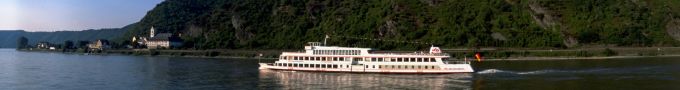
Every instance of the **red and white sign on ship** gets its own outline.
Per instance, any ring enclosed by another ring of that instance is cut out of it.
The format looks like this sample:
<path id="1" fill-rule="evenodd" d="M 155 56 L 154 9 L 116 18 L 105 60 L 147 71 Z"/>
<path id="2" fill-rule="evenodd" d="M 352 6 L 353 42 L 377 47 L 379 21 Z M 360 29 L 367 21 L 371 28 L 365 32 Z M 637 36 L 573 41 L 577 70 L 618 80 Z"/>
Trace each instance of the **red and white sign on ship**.
<path id="1" fill-rule="evenodd" d="M 435 54 L 441 53 L 441 49 L 440 51 L 439 47 L 431 47 L 430 49 L 430 53 Z"/>

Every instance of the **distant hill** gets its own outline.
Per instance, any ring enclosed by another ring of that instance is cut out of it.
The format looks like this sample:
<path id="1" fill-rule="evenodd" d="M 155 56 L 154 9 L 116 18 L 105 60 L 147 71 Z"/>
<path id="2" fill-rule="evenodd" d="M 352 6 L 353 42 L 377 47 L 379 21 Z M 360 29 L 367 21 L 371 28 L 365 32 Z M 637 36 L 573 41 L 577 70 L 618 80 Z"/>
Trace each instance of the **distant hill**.
<path id="1" fill-rule="evenodd" d="M 680 46 L 676 39 L 680 39 L 680 0 L 166 0 L 147 13 L 141 21 L 131 27 L 129 36 L 136 35 L 146 35 L 149 28 L 153 26 L 161 32 L 183 33 L 188 42 L 194 42 L 193 47 L 208 49 L 285 49 L 298 48 L 306 42 L 323 40 L 324 35 L 346 36 L 367 39 L 380 39 L 407 42 L 413 41 L 426 42 L 431 44 L 417 44 L 362 40 L 332 37 L 329 42 L 331 45 L 371 47 L 381 49 L 404 49 L 425 48 L 431 45 L 446 47 L 503 47 L 564 48 L 588 45 L 643 46 Z"/>
<path id="2" fill-rule="evenodd" d="M 99 39 L 105 39 L 109 40 L 118 38 L 128 30 L 120 29 L 98 29 L 96 30 L 71 31 L 42 32 L 28 32 L 21 30 L 0 30 L 0 42 L 0 47 L 5 48 L 16 48 L 18 38 L 22 36 L 26 37 L 29 41 L 29 45 L 34 45 L 38 42 L 44 41 L 56 44 L 63 44 L 67 40 L 71 40 L 75 42 L 84 40 L 91 41 Z"/>

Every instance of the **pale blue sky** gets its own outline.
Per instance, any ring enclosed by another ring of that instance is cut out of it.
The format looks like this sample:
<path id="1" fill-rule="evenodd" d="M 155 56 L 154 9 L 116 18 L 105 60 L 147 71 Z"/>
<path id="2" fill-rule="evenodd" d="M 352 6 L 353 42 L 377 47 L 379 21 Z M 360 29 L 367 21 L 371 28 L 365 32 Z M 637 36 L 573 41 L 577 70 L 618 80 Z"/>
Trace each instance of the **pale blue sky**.
<path id="1" fill-rule="evenodd" d="M 0 30 L 16 30 L 39 31 L 52 31 L 75 30 L 95 29 L 104 28 L 118 28 L 138 21 L 150 10 L 164 0 L 0 0 Z"/>

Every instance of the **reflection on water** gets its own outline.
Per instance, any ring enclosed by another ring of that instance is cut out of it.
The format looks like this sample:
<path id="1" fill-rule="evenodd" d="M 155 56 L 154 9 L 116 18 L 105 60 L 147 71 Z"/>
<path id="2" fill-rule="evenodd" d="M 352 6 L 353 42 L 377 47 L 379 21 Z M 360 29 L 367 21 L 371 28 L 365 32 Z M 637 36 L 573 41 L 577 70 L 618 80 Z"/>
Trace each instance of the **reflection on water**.
<path id="1" fill-rule="evenodd" d="M 470 89 L 472 84 L 471 80 L 472 78 L 472 73 L 448 74 L 426 75 L 404 74 L 405 75 L 392 74 L 369 74 L 347 73 L 334 73 L 289 71 L 271 70 L 260 70 L 259 79 L 260 77 L 260 88 L 269 88 L 292 89 L 296 90 L 299 89 L 369 89 L 378 89 L 382 90 L 389 89 L 409 89 L 432 90 L 466 89 Z"/>

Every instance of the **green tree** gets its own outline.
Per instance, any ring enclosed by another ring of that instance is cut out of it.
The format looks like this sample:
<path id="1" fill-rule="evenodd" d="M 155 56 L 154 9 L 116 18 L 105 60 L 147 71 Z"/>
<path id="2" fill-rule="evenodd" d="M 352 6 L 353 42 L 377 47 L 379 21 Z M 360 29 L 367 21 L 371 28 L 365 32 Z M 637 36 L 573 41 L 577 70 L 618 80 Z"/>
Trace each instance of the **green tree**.
<path id="1" fill-rule="evenodd" d="M 23 37 L 18 38 L 17 43 L 17 49 L 23 49 L 28 48 L 28 39 L 26 37 L 22 36 Z"/>
<path id="2" fill-rule="evenodd" d="M 65 41 L 62 48 L 65 49 L 73 49 L 74 48 L 74 44 L 73 41 L 69 40 L 68 40 L 66 41 Z"/>

